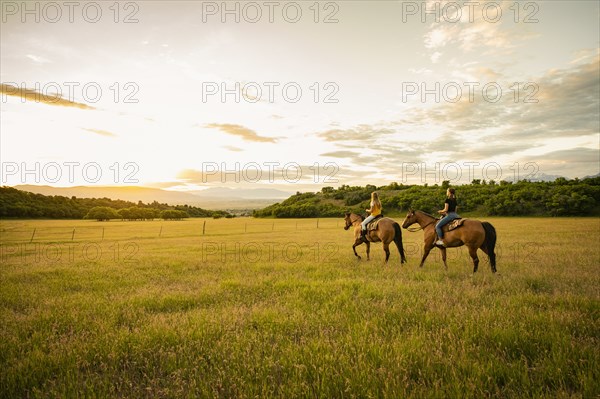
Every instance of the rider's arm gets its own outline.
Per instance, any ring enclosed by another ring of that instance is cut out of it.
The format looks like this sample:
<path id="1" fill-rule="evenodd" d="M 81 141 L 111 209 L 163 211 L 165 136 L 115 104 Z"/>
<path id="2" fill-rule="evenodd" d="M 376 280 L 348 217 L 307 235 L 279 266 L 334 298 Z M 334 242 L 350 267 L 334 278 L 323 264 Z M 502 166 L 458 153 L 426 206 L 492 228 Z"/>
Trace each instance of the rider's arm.
<path id="1" fill-rule="evenodd" d="M 449 205 L 448 203 L 445 203 L 445 206 L 443 210 L 439 210 L 438 213 L 443 214 L 447 213 Z"/>

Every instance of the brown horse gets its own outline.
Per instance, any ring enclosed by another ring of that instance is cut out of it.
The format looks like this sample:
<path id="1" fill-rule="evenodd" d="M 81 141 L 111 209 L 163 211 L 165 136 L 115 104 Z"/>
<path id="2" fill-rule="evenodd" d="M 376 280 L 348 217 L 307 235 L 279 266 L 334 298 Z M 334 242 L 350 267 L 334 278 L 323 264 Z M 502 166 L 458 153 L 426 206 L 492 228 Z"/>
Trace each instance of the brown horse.
<path id="1" fill-rule="evenodd" d="M 385 217 L 380 220 L 375 230 L 370 231 L 366 234 L 367 242 L 363 241 L 361 237 L 361 222 L 364 220 L 362 216 L 352 213 L 345 213 L 345 225 L 344 229 L 347 230 L 354 225 L 354 233 L 355 241 L 352 247 L 355 255 L 360 261 L 361 257 L 357 253 L 355 247 L 365 242 L 367 246 L 366 255 L 367 253 L 367 260 L 370 260 L 370 243 L 382 241 L 386 256 L 385 261 L 387 264 L 390 254 L 389 245 L 393 240 L 399 251 L 401 258 L 401 263 L 405 263 L 406 259 L 402 243 L 402 239 L 401 230 L 399 224 L 390 218 Z"/>
<path id="2" fill-rule="evenodd" d="M 496 273 L 496 255 L 494 251 L 496 242 L 496 232 L 494 227 L 490 223 L 467 219 L 462 226 L 452 231 L 447 231 L 449 225 L 443 226 L 445 247 L 440 247 L 445 268 L 447 269 L 446 256 L 446 247 L 459 247 L 463 245 L 467 246 L 474 265 L 473 273 L 477 271 L 479 262 L 477 254 L 477 249 L 482 249 L 489 257 L 492 272 Z M 422 211 L 417 211 L 409 210 L 403 223 L 402 227 L 406 229 L 417 222 L 424 233 L 424 253 L 420 265 L 422 267 L 430 251 L 435 245 L 434 243 L 436 238 L 435 225 L 439 219 Z"/>

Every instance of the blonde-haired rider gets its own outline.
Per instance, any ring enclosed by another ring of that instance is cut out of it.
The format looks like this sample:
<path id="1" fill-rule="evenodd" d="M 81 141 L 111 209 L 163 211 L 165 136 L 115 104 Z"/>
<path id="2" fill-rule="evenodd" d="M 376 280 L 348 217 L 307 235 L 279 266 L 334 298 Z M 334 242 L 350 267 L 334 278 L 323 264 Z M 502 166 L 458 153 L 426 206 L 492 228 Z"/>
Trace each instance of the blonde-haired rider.
<path id="1" fill-rule="evenodd" d="M 361 235 L 363 238 L 366 236 L 368 223 L 369 223 L 382 213 L 382 205 L 379 199 L 377 192 L 372 192 L 371 197 L 370 208 L 365 210 L 371 214 L 361 223 Z"/>

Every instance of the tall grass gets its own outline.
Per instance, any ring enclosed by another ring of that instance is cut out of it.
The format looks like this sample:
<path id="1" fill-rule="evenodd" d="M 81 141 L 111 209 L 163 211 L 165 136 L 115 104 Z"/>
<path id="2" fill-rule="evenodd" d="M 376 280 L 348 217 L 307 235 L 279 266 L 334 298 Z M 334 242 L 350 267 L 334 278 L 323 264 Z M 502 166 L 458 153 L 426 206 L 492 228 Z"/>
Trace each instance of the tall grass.
<path id="1" fill-rule="evenodd" d="M 395 247 L 387 267 L 381 245 L 372 245 L 372 261 L 356 262 L 351 249 L 351 235 L 335 220 L 304 220 L 265 221 L 248 219 L 207 221 L 207 235 L 201 236 L 202 220 L 163 223 L 162 237 L 157 237 L 161 222 L 4 221 L 0 224 L 2 257 L 0 273 L 0 396 L 5 398 L 68 397 L 194 398 L 199 397 L 415 397 L 592 398 L 600 396 L 600 250 L 598 246 L 600 227 L 597 219 L 495 219 L 490 219 L 498 231 L 498 274 L 493 276 L 483 253 L 479 272 L 473 276 L 471 262 L 464 249 L 449 250 L 449 271 L 444 271 L 437 253 L 432 254 L 422 269 L 418 269 L 422 233 L 402 232 L 410 263 L 401 266 Z M 105 226 L 105 237 L 77 235 L 78 230 Z M 31 229 L 38 228 L 38 247 L 15 245 L 29 243 Z M 51 250 L 74 247 L 71 257 L 64 251 L 58 261 Z M 86 246 L 93 254 L 77 252 Z M 100 258 L 92 259 L 100 247 Z"/>

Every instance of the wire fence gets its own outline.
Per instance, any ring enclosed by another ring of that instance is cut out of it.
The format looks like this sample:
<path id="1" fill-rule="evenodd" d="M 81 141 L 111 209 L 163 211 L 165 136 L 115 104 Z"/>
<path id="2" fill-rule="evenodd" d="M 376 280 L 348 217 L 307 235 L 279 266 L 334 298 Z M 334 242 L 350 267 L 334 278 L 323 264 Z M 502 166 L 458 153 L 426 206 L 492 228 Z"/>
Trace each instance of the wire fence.
<path id="1" fill-rule="evenodd" d="M 336 229 L 344 227 L 343 219 L 279 219 L 275 220 L 235 219 L 188 219 L 181 221 L 119 221 L 105 222 L 83 221 L 48 221 L 16 223 L 14 221 L 0 222 L 0 243 L 68 242 L 136 239 L 171 238 L 197 236 L 212 236 L 302 231 L 316 229 Z"/>

